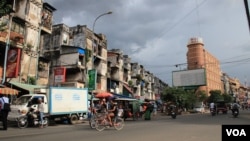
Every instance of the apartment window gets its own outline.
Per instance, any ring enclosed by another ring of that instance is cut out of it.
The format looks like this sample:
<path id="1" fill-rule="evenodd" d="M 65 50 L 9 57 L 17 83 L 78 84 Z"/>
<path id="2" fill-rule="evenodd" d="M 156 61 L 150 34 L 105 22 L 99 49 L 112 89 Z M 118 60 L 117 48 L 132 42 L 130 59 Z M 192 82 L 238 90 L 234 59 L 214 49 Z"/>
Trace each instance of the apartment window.
<path id="1" fill-rule="evenodd" d="M 22 35 L 24 35 L 24 26 L 20 24 L 13 21 L 11 27 L 11 31 L 18 33 Z"/>

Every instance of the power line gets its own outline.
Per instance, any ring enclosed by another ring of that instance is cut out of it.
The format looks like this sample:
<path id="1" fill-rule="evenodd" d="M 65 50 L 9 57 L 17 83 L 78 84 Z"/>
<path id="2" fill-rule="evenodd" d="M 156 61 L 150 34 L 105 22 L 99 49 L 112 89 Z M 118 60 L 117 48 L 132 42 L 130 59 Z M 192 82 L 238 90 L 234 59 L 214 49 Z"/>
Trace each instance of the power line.
<path id="1" fill-rule="evenodd" d="M 164 35 L 169 32 L 173 29 L 178 25 L 190 15 L 198 8 L 206 2 L 208 0 L 203 0 L 201 3 L 196 5 L 197 6 L 185 15 L 178 21 L 173 25 L 167 29 L 164 30 L 159 34 L 158 35 L 156 38 L 157 39 L 156 42 L 158 40 Z"/>
<path id="2" fill-rule="evenodd" d="M 187 65 L 187 63 L 180 63 L 176 64 L 172 64 L 168 65 L 170 64 L 166 65 L 143 65 L 150 68 L 161 68 L 166 67 L 164 68 L 172 67 L 176 67 L 180 66 Z M 235 63 L 239 63 L 250 62 L 250 58 L 246 58 L 244 59 L 236 60 L 232 61 L 228 61 L 220 63 L 220 65 L 231 64 Z M 214 64 L 218 64 L 213 62 L 209 62 L 207 63 L 205 64 L 207 65 Z"/>

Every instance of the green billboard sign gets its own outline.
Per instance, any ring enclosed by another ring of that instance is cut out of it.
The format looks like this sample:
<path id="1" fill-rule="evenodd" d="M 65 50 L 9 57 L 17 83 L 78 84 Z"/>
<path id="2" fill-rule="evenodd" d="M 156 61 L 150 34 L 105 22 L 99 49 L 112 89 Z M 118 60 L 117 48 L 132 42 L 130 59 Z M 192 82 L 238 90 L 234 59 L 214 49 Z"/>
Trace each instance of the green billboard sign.
<path id="1" fill-rule="evenodd" d="M 88 83 L 88 89 L 91 91 L 96 89 L 96 83 L 97 75 L 97 71 L 94 69 L 90 70 L 88 72 L 88 78 L 89 76 Z"/>

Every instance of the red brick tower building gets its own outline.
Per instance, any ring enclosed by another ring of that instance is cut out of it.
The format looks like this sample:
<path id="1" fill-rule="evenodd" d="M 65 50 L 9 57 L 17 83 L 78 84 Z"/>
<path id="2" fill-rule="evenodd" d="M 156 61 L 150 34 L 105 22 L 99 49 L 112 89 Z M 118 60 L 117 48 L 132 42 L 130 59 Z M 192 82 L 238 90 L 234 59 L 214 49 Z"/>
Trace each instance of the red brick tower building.
<path id="1" fill-rule="evenodd" d="M 207 85 L 205 86 L 199 86 L 198 90 L 204 90 L 208 96 L 210 95 L 209 92 L 211 90 L 221 90 L 222 94 L 224 92 L 223 89 L 223 84 L 221 80 L 221 74 L 220 63 L 218 59 L 204 49 L 204 44 L 202 38 L 196 38 L 196 37 L 190 39 L 187 45 L 188 49 L 187 54 L 187 69 L 190 70 L 205 68 L 205 73 Z"/>

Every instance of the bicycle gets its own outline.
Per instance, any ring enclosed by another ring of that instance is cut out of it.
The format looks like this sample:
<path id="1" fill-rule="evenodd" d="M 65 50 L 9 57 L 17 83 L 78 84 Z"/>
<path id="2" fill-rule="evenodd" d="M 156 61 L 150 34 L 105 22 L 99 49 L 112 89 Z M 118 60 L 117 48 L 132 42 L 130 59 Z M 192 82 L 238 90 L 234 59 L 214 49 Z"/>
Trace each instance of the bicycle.
<path id="1" fill-rule="evenodd" d="M 89 119 L 89 124 L 90 128 L 95 129 L 95 125 L 96 115 L 98 114 L 94 113 L 91 113 L 91 117 Z"/>
<path id="2" fill-rule="evenodd" d="M 95 118 L 96 119 L 95 122 L 95 129 L 98 131 L 102 131 L 106 128 L 114 127 L 116 130 L 120 130 L 123 129 L 123 128 L 125 124 L 123 118 L 122 118 L 118 116 L 114 116 L 116 117 L 112 118 L 112 123 L 113 125 L 111 126 L 107 118 L 107 113 L 103 113 L 105 114 L 97 114 Z"/>

